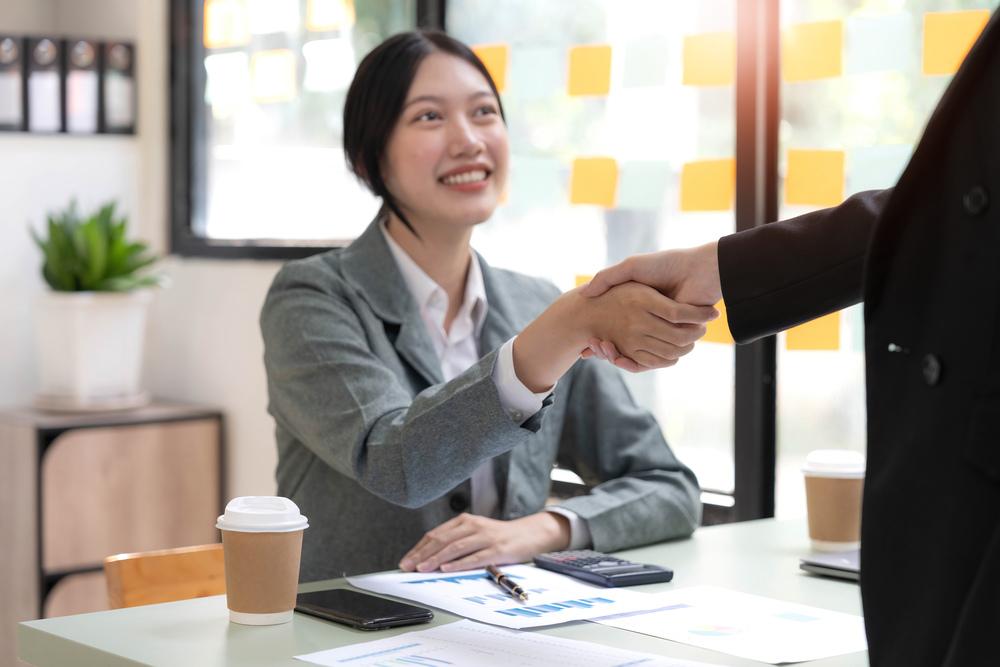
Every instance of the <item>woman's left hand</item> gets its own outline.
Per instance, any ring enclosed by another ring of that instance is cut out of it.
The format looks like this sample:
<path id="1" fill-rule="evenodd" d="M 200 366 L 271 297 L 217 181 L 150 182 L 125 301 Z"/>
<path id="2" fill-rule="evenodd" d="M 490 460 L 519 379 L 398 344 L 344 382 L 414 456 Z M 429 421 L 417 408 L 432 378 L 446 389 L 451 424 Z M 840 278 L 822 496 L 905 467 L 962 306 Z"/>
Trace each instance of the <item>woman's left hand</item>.
<path id="1" fill-rule="evenodd" d="M 402 559 L 398 566 L 405 571 L 429 572 L 439 568 L 444 572 L 480 568 L 490 564 L 498 565 L 525 562 L 537 554 L 567 548 L 570 540 L 569 522 L 565 517 L 549 512 L 543 511 L 520 519 L 505 521 L 465 513 L 448 521 L 428 532 Z"/>

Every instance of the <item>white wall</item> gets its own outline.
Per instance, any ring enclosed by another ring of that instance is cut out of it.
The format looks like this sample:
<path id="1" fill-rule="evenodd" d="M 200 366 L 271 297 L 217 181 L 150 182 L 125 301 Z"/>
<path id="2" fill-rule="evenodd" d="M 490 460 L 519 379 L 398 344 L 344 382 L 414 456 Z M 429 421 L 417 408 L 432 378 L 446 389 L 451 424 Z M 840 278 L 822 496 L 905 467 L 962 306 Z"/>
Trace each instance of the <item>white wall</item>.
<path id="1" fill-rule="evenodd" d="M 117 199 L 124 210 L 133 211 L 139 207 L 136 174 L 139 162 L 137 144 L 134 139 L 119 137 L 98 138 L 37 136 L 0 132 L 0 246 L 4 250 L 0 265 L 0 404 L 27 403 L 36 386 L 34 348 L 32 333 L 34 300 L 45 288 L 40 274 L 41 256 L 28 233 L 28 223 L 40 229 L 44 227 L 46 211 L 64 207 L 74 196 L 85 210 L 109 199 Z"/>
<path id="2" fill-rule="evenodd" d="M 55 12 L 55 3 L 51 0 L 11 0 L 0 4 L 0 31 L 16 33 L 41 33 L 55 26 L 56 21 Z"/>
<path id="3" fill-rule="evenodd" d="M 0 404 L 28 404 L 37 386 L 32 333 L 33 299 L 45 288 L 39 276 L 40 258 L 27 233 L 27 223 L 43 224 L 45 212 L 65 205 L 74 194 L 86 207 L 114 197 L 130 215 L 132 233 L 148 241 L 157 250 L 165 253 L 168 234 L 169 35 L 168 0 L 4 0 L 0 5 L 0 32 L 58 34 L 133 39 L 137 45 L 139 131 L 135 137 L 44 137 L 21 134 L 0 135 Z M 145 370 L 145 386 L 158 396 L 219 406 L 227 417 L 227 493 L 234 495 L 273 493 L 275 454 L 272 419 L 266 414 L 266 392 L 257 314 L 278 263 L 197 260 L 169 257 L 162 265 L 173 285 L 158 294 L 151 312 Z"/>
<path id="4" fill-rule="evenodd" d="M 276 456 L 272 420 L 266 412 L 266 388 L 262 360 L 262 346 L 257 319 L 265 292 L 280 264 L 273 262 L 191 259 L 171 258 L 164 265 L 173 285 L 159 294 L 152 310 L 146 368 L 147 385 L 156 395 L 220 405 L 227 417 L 227 492 L 230 496 L 273 493 Z M 139 5 L 137 32 L 140 97 L 139 109 L 141 157 L 140 195 L 145 207 L 141 223 L 141 236 L 156 240 L 165 249 L 168 232 L 169 67 L 168 0 L 135 0 Z"/>
<path id="5" fill-rule="evenodd" d="M 257 319 L 264 295 L 277 268 L 276 264 L 171 259 L 166 265 L 173 284 L 158 295 L 151 314 L 146 365 L 147 385 L 155 394 L 221 406 L 227 418 L 227 492 L 230 496 L 241 495 L 270 494 L 274 492 L 273 474 L 276 458 L 272 420 L 266 412 L 265 376 L 262 363 L 262 348 Z"/>

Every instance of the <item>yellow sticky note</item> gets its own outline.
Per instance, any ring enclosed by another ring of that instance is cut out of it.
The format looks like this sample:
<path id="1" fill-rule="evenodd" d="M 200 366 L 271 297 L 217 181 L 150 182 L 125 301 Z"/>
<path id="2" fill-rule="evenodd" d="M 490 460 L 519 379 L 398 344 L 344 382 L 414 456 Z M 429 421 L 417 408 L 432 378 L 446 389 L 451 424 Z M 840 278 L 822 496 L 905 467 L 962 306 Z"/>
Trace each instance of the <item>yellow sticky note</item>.
<path id="1" fill-rule="evenodd" d="M 492 44 L 490 45 L 481 45 L 473 46 L 472 49 L 486 67 L 490 74 L 498 91 L 504 93 L 506 86 L 506 78 L 509 59 L 509 47 L 505 44 Z"/>
<path id="2" fill-rule="evenodd" d="M 836 206 L 844 200 L 845 180 L 845 173 L 844 169 L 845 157 L 844 151 L 828 150 L 799 150 L 792 149 L 788 150 L 787 171 L 785 182 L 785 204 L 794 204 L 816 206 Z"/>
<path id="3" fill-rule="evenodd" d="M 207 0 L 204 5 L 203 24 L 203 40 L 205 48 L 210 49 L 245 45 L 249 40 L 250 36 L 245 9 L 242 3 L 235 0 Z"/>
<path id="4" fill-rule="evenodd" d="M 570 203 L 575 204 L 594 204 L 610 208 L 615 206 L 618 177 L 618 165 L 614 159 L 603 157 L 592 158 L 578 158 L 573 161 L 572 167 L 570 191 Z"/>
<path id="5" fill-rule="evenodd" d="M 264 51 L 260 51 L 254 54 L 251 61 L 251 70 L 253 95 L 256 101 L 262 103 L 270 103 L 286 101 L 292 99 L 296 93 L 296 59 L 294 53 L 286 48 Z"/>
<path id="6" fill-rule="evenodd" d="M 308 0 L 307 6 L 306 23 L 307 29 L 311 31 L 329 31 L 338 30 L 342 31 L 353 26 L 356 19 L 356 13 L 353 0 Z"/>
<path id="7" fill-rule="evenodd" d="M 838 311 L 818 318 L 795 327 L 787 331 L 785 341 L 787 350 L 838 350 L 840 346 L 840 312 Z"/>
<path id="8" fill-rule="evenodd" d="M 928 75 L 950 75 L 956 72 L 971 47 L 988 21 L 990 14 L 988 10 L 950 12 L 933 12 L 924 14 L 923 54 L 923 74 Z"/>
<path id="9" fill-rule="evenodd" d="M 569 51 L 568 95 L 607 95 L 610 88 L 611 56 L 611 47 L 607 45 L 572 46 Z"/>
<path id="10" fill-rule="evenodd" d="M 733 205 L 735 190 L 735 159 L 725 159 L 697 161 L 683 164 L 680 179 L 680 210 L 685 211 L 708 211 L 729 210 Z"/>
<path id="11" fill-rule="evenodd" d="M 791 26 L 784 31 L 782 37 L 781 66 L 783 79 L 787 82 L 805 81 L 840 76 L 842 72 L 843 32 L 843 23 L 839 21 L 827 21 L 823 22 L 804 23 Z"/>
<path id="12" fill-rule="evenodd" d="M 703 341 L 708 342 L 726 344 L 733 344 L 734 340 L 729 329 L 725 305 L 724 301 L 719 301 L 714 307 L 720 312 L 720 316 L 715 320 L 707 324 L 706 331 Z"/>
<path id="13" fill-rule="evenodd" d="M 582 286 L 590 282 L 594 275 L 588 274 L 579 274 L 575 276 L 575 285 L 577 288 Z"/>
<path id="14" fill-rule="evenodd" d="M 728 32 L 684 36 L 683 44 L 683 70 L 682 81 L 683 85 L 704 86 L 718 86 L 731 85 L 734 80 L 735 58 L 735 34 Z"/>

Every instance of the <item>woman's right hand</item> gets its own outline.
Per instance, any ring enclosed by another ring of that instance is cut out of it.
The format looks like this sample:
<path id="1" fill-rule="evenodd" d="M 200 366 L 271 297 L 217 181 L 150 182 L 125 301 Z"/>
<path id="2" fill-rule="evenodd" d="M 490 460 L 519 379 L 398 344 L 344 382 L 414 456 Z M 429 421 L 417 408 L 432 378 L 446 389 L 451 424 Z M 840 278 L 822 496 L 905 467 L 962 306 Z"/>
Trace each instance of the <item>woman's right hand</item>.
<path id="1" fill-rule="evenodd" d="M 697 247 L 682 249 L 674 249 L 632 256 L 615 265 L 598 272 L 590 282 L 581 288 L 581 294 L 587 297 L 597 297 L 616 285 L 634 281 L 653 287 L 662 293 L 682 302 L 704 305 L 717 303 L 722 299 L 721 282 L 718 259 L 718 242 L 714 241 Z M 645 370 L 645 367 L 621 352 L 613 342 L 596 336 L 590 343 L 589 349 L 583 352 L 584 357 L 595 356 L 611 362 L 620 368 L 633 372 Z"/>
<path id="2" fill-rule="evenodd" d="M 577 288 L 562 295 L 514 339 L 513 358 L 515 373 L 522 384 L 535 393 L 547 391 L 579 358 L 593 341 L 602 340 L 615 347 L 632 365 L 626 369 L 635 371 L 666 367 L 691 350 L 693 343 L 705 333 L 705 324 L 719 316 L 713 306 L 695 306 L 677 302 L 644 285 L 629 282 L 615 286 L 598 296 L 588 298 Z"/>
<path id="3" fill-rule="evenodd" d="M 586 298 L 575 290 L 565 297 L 581 300 L 575 305 L 581 312 L 591 339 L 598 339 L 612 343 L 620 354 L 634 361 L 638 370 L 648 370 L 672 366 L 683 356 L 692 350 L 695 342 L 705 335 L 706 324 L 719 316 L 718 310 L 711 306 L 697 306 L 678 302 L 645 285 L 633 282 L 627 282 L 612 287 L 598 297 Z"/>

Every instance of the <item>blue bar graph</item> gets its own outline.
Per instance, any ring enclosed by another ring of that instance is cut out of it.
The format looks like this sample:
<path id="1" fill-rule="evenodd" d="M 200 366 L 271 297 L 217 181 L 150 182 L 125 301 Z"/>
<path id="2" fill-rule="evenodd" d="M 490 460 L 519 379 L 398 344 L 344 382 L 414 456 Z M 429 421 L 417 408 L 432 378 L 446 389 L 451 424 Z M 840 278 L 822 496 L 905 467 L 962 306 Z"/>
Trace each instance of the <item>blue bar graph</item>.
<path id="1" fill-rule="evenodd" d="M 509 594 L 501 593 L 477 596 L 471 596 L 463 598 L 465 600 L 477 604 L 484 605 L 491 600 L 502 602 L 508 602 L 512 599 Z M 527 593 L 530 595 L 534 594 L 539 595 L 545 593 L 549 589 L 541 588 L 535 589 L 527 589 Z"/>
<path id="2" fill-rule="evenodd" d="M 470 582 L 481 582 L 484 580 L 491 580 L 488 576 L 481 573 L 476 574 L 458 575 L 453 576 L 429 578 L 402 582 L 409 585 L 437 583 L 441 582 L 455 584 L 462 584 Z M 515 575 L 506 575 L 511 579 L 523 579 L 523 577 Z"/>
<path id="3" fill-rule="evenodd" d="M 346 659 L 342 659 L 338 661 L 342 663 L 351 662 L 375 657 L 380 655 L 392 653 L 402 650 L 420 646 L 420 643 L 416 642 L 413 643 L 389 648 L 384 650 L 366 654 L 354 656 Z"/>
<path id="4" fill-rule="evenodd" d="M 346 664 L 358 661 L 370 659 L 374 657 L 385 655 L 386 660 L 377 662 L 379 667 L 389 667 L 393 665 L 420 665 L 426 667 L 439 667 L 443 665 L 455 664 L 445 660 L 432 658 L 415 654 L 395 657 L 390 657 L 388 654 L 420 647 L 419 641 L 371 653 L 353 656 L 348 658 L 338 660 L 338 663 Z"/>
<path id="5" fill-rule="evenodd" d="M 426 656 L 411 655 L 396 658 L 390 662 L 381 664 L 386 666 L 393 665 L 420 665 L 426 667 L 440 667 L 440 665 L 450 665 L 454 663 L 448 661 L 426 657 Z"/>
<path id="6" fill-rule="evenodd" d="M 546 614 L 563 612 L 568 609 L 589 609 L 601 604 L 613 605 L 615 601 L 602 597 L 597 597 L 593 598 L 589 598 L 549 603 L 539 605 L 518 607 L 504 610 L 495 610 L 495 613 L 516 617 L 521 616 L 533 618 L 538 618 Z"/>

